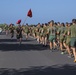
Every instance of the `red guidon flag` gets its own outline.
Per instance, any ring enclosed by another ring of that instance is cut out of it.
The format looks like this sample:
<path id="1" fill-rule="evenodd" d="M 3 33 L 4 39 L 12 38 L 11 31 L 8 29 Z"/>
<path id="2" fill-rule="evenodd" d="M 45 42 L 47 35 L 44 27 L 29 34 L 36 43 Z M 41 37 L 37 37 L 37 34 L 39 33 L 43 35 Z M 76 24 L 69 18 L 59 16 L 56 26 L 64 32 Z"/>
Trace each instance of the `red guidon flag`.
<path id="1" fill-rule="evenodd" d="M 21 23 L 21 19 L 17 21 L 16 24 L 20 24 Z"/>
<path id="2" fill-rule="evenodd" d="M 27 14 L 27 16 L 31 18 L 32 17 L 32 13 L 31 9 L 30 9 Z"/>

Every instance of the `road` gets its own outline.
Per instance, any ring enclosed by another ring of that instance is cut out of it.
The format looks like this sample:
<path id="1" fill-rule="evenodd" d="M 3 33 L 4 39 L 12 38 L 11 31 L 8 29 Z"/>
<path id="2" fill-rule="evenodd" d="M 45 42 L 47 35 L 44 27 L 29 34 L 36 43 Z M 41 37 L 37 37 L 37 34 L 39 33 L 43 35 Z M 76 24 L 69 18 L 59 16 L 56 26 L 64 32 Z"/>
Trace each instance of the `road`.
<path id="1" fill-rule="evenodd" d="M 28 40 L 25 39 L 25 35 L 23 38 L 22 43 L 23 44 L 19 45 L 19 41 L 18 43 L 15 36 L 14 37 L 11 41 L 10 35 L 7 35 L 6 37 L 5 33 L 1 33 L 3 34 L 0 34 L 0 75 L 52 75 L 50 74 L 55 75 L 67 75 L 65 74 L 72 75 L 76 75 L 76 63 L 73 62 L 74 58 L 70 58 L 66 57 L 68 56 L 67 54 L 63 55 L 60 54 L 60 51 L 57 51 L 57 50 L 53 52 L 52 53 L 49 49 L 49 47 L 44 47 L 40 44 L 38 44 L 36 40 L 34 38 L 30 37 L 29 36 Z"/>

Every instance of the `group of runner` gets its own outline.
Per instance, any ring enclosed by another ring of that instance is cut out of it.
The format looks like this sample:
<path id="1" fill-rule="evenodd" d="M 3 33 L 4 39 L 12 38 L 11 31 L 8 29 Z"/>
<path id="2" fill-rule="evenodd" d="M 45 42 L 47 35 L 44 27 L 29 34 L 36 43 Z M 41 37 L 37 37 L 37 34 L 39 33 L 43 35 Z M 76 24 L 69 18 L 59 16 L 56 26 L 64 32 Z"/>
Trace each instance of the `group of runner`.
<path id="1" fill-rule="evenodd" d="M 22 38 L 22 34 L 23 28 L 22 29 L 21 25 L 18 25 L 16 28 L 12 23 L 9 25 L 5 24 L 4 30 L 6 33 L 6 35 L 10 34 L 11 36 L 11 40 L 14 36 L 15 33 L 16 35 L 17 41 L 19 41 L 21 45 Z"/>
<path id="2" fill-rule="evenodd" d="M 43 46 L 47 47 L 48 44 L 49 46 L 49 48 L 52 53 L 54 50 L 60 50 L 61 52 L 61 54 L 68 53 L 68 57 L 72 58 L 73 56 L 74 58 L 74 62 L 76 62 L 76 19 L 72 19 L 72 23 L 70 23 L 66 22 L 66 24 L 58 22 L 54 22 L 54 20 L 51 20 L 50 22 L 43 24 L 38 23 L 37 25 L 29 26 L 28 24 L 24 25 L 21 26 L 20 24 L 15 28 L 11 23 L 8 27 L 8 25 L 5 25 L 6 36 L 8 33 L 8 29 L 10 31 L 11 37 L 12 38 L 13 37 L 15 32 L 16 32 L 16 36 L 17 38 L 20 42 L 21 45 L 22 35 L 26 35 L 26 41 L 28 38 L 28 36 L 32 36 L 33 38 L 37 39 L 38 43 L 43 44 Z"/>

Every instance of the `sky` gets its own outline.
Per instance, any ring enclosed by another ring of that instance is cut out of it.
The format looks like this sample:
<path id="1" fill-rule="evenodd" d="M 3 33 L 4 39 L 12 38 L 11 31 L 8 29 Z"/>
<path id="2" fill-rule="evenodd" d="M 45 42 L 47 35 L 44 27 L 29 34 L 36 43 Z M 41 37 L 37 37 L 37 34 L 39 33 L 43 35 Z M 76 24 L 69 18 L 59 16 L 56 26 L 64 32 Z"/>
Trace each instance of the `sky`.
<path id="1" fill-rule="evenodd" d="M 22 24 L 26 18 L 25 25 L 26 23 L 30 24 L 45 23 L 50 22 L 48 21 L 54 20 L 56 22 L 72 22 L 70 21 L 74 18 L 76 18 L 76 0 L 0 0 L 0 24 L 6 23 L 9 24 L 11 23 L 16 24 L 17 20 L 21 19 L 22 20 L 21 23 Z M 26 20 L 27 14 L 27 13 L 30 8 L 31 8 L 33 16 L 32 18 L 28 17 Z"/>

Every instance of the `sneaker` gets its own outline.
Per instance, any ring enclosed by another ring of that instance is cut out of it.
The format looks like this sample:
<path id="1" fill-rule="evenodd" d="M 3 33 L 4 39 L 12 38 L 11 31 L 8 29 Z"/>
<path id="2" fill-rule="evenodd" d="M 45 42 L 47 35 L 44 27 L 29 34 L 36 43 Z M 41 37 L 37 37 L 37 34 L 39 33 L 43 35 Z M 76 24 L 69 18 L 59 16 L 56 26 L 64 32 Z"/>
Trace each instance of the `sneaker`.
<path id="1" fill-rule="evenodd" d="M 61 52 L 62 56 L 64 53 L 65 52 Z"/>
<path id="2" fill-rule="evenodd" d="M 68 58 L 72 58 L 72 56 L 70 55 L 68 55 Z"/>
<path id="3" fill-rule="evenodd" d="M 44 45 L 44 47 L 47 47 L 47 45 Z"/>
<path id="4" fill-rule="evenodd" d="M 53 52 L 53 49 L 50 49 L 50 52 Z"/>
<path id="5" fill-rule="evenodd" d="M 66 51 L 64 51 L 64 54 L 68 54 L 68 52 Z"/>
<path id="6" fill-rule="evenodd" d="M 59 48 L 54 48 L 55 51 L 59 50 L 57 49 Z"/>
<path id="7" fill-rule="evenodd" d="M 53 48 L 53 50 L 56 50 L 56 48 Z"/>
<path id="8" fill-rule="evenodd" d="M 56 51 L 56 48 L 53 48 L 51 49 L 53 53 L 54 52 Z"/>
<path id="9" fill-rule="evenodd" d="M 71 55 L 72 59 L 74 56 L 72 53 Z"/>

